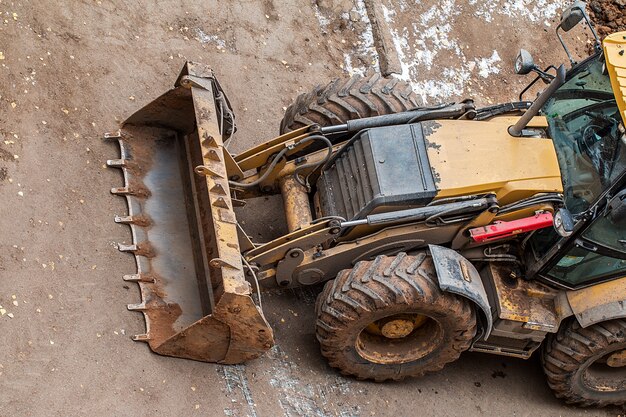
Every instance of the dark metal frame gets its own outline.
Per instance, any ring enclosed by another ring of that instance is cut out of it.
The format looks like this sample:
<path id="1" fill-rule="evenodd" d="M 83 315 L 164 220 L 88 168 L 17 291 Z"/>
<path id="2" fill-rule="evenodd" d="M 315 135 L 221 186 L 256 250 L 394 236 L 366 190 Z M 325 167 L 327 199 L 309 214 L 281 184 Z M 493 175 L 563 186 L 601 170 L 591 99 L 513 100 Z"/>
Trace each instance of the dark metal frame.
<path id="1" fill-rule="evenodd" d="M 547 282 L 560 288 L 571 289 L 578 289 L 594 285 L 600 282 L 607 281 L 624 275 L 623 271 L 611 274 L 577 285 L 569 285 L 563 282 L 548 276 L 548 271 L 571 249 L 579 242 L 595 246 L 597 249 L 596 253 L 602 255 L 615 257 L 619 259 L 625 259 L 625 254 L 607 247 L 591 241 L 582 237 L 582 233 L 587 230 L 593 221 L 600 216 L 604 215 L 605 209 L 610 197 L 616 194 L 626 188 L 626 170 L 620 176 L 615 183 L 602 193 L 596 201 L 587 211 L 583 212 L 575 231 L 572 235 L 566 238 L 562 238 L 541 258 L 534 263 L 532 267 L 527 270 L 527 278 L 531 279 L 536 278 Z M 588 250 L 584 246 L 580 245 L 584 249 Z"/>

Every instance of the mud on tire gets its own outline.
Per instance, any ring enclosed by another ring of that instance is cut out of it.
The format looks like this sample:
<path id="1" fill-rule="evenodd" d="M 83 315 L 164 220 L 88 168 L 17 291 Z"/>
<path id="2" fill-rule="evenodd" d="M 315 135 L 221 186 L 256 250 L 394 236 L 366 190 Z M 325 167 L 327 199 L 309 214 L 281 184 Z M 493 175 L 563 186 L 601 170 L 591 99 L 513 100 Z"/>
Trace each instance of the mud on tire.
<path id="1" fill-rule="evenodd" d="M 543 367 L 547 377 L 548 384 L 558 398 L 562 398 L 568 403 L 583 406 L 595 406 L 622 405 L 626 404 L 626 366 L 613 368 L 607 365 L 607 356 L 626 349 L 626 319 L 616 319 L 592 325 L 583 329 L 575 319 L 571 319 L 568 323 L 563 324 L 557 334 L 549 336 L 543 347 L 542 358 Z"/>
<path id="2" fill-rule="evenodd" d="M 331 366 L 339 369 L 342 374 L 355 376 L 360 379 L 389 380 L 399 380 L 409 376 L 420 376 L 425 373 L 440 370 L 444 365 L 457 359 L 463 351 L 467 350 L 476 332 L 476 318 L 474 310 L 469 301 L 450 293 L 442 292 L 439 288 L 432 259 L 424 254 L 411 256 L 401 253 L 395 257 L 379 256 L 374 260 L 358 262 L 353 269 L 340 272 L 336 279 L 326 284 L 316 303 L 316 334 L 321 346 L 321 350 Z M 412 322 L 407 317 L 427 317 L 406 336 L 389 339 L 381 334 L 371 333 L 371 325 L 387 320 L 387 324 Z"/>
<path id="3" fill-rule="evenodd" d="M 418 107 L 417 97 L 408 83 L 392 78 L 385 78 L 376 73 L 365 77 L 356 74 L 349 79 L 336 79 L 323 87 L 319 85 L 310 92 L 302 94 L 287 109 L 280 126 L 281 134 L 312 124 L 323 126 L 342 124 L 351 119 L 356 119 L 379 115 L 387 115 L 412 109 Z"/>

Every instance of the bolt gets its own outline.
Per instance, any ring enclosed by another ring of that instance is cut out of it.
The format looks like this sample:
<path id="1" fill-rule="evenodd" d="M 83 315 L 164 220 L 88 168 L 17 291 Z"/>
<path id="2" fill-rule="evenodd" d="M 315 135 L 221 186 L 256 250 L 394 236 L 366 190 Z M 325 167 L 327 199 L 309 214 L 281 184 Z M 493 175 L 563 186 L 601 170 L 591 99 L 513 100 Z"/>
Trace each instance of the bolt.
<path id="1" fill-rule="evenodd" d="M 300 255 L 301 254 L 297 251 L 293 251 L 290 253 L 290 257 L 293 258 L 298 258 Z"/>
<path id="2" fill-rule="evenodd" d="M 331 228 L 330 231 L 331 234 L 335 234 L 339 233 L 341 229 L 337 227 L 333 228 Z"/>
<path id="3" fill-rule="evenodd" d="M 620 50 L 619 53 L 620 56 L 623 56 L 625 51 L 624 50 Z"/>
<path id="4" fill-rule="evenodd" d="M 282 286 L 288 286 L 290 282 L 288 280 L 284 280 L 280 282 L 279 285 Z"/>

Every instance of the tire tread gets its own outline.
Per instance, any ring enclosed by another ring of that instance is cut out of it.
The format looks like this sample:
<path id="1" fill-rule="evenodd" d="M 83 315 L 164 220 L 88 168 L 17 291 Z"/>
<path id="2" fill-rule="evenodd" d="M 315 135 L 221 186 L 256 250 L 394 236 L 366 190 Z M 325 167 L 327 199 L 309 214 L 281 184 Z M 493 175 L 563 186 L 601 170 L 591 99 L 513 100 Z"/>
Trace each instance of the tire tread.
<path id="1" fill-rule="evenodd" d="M 280 126 L 280 133 L 283 134 L 308 125 L 317 124 L 324 126 L 344 123 L 350 120 L 380 115 L 391 114 L 408 110 L 418 107 L 418 98 L 408 83 L 394 78 L 385 78 L 376 73 L 367 76 L 355 75 L 348 79 L 343 79 L 336 78 L 325 86 L 317 85 L 311 92 L 300 94 L 296 99 L 287 109 Z"/>
<path id="2" fill-rule="evenodd" d="M 611 343 L 626 343 L 626 319 L 615 319 L 582 328 L 577 321 L 572 319 L 562 325 L 557 334 L 549 336 L 544 344 L 542 355 L 542 363 L 548 384 L 557 398 L 564 399 L 566 403 L 585 407 L 594 406 L 622 405 L 626 404 L 626 396 L 622 395 L 621 399 L 612 399 L 595 395 L 593 391 L 581 389 L 576 383 L 577 373 L 590 358 L 608 349 Z"/>
<path id="3" fill-rule="evenodd" d="M 462 352 L 468 349 L 476 331 L 476 318 L 474 310 L 468 300 L 449 293 L 442 292 L 436 282 L 432 260 L 423 254 L 411 256 L 402 253 L 394 257 L 378 256 L 372 261 L 360 261 L 352 269 L 341 271 L 334 280 L 327 283 L 319 297 L 317 304 L 316 334 L 321 346 L 322 353 L 328 360 L 331 366 L 339 369 L 342 374 L 355 376 L 360 379 L 373 379 L 378 381 L 389 379 L 398 380 L 410 376 L 418 376 L 441 369 L 445 364 L 457 359 Z M 422 302 L 437 306 L 440 310 L 449 313 L 455 322 L 454 329 L 450 329 L 451 339 L 449 346 L 441 348 L 442 352 L 437 359 L 419 369 L 413 369 L 405 364 L 394 366 L 383 372 L 375 371 L 377 364 L 366 365 L 362 363 L 354 364 L 346 360 L 345 352 L 346 346 L 342 346 L 342 337 L 354 322 L 364 315 L 396 305 L 411 305 Z"/>

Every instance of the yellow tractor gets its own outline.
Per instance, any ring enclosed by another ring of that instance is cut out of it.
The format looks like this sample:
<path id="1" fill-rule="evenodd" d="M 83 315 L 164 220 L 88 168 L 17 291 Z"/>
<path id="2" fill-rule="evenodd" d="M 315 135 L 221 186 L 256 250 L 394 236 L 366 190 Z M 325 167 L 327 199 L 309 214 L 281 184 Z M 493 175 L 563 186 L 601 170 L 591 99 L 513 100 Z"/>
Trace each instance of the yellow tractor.
<path id="1" fill-rule="evenodd" d="M 134 337 L 159 354 L 231 365 L 258 357 L 274 345 L 273 331 L 262 313 L 262 290 L 326 284 L 316 302 L 316 334 L 324 357 L 343 374 L 376 381 L 397 380 L 438 370 L 467 350 L 527 359 L 539 348 L 548 383 L 557 396 L 572 404 L 601 406 L 626 403 L 626 55 L 626 31 L 596 42 L 593 55 L 566 70 L 563 65 L 540 70 L 524 50 L 515 62 L 518 74 L 533 72 L 547 85 L 533 102 L 521 100 L 478 109 L 472 101 L 420 108 L 408 84 L 376 75 L 334 82 L 299 97 L 286 113 L 279 137 L 234 156 L 224 146 L 236 131 L 235 115 L 211 68 L 188 62 L 172 89 L 127 119 L 120 130 L 105 137 L 118 140 L 122 156 L 107 163 L 122 170 L 125 185 L 111 191 L 126 198 L 129 212 L 114 221 L 131 225 L 132 243 L 118 248 L 135 256 L 137 271 L 123 279 L 139 283 L 141 302 L 127 307 L 145 314 L 146 332 Z M 254 242 L 239 223 L 235 213 L 251 198 L 282 195 L 288 233 L 267 243 Z M 565 11 L 557 31 L 566 32 L 588 16 L 579 1 Z"/>

